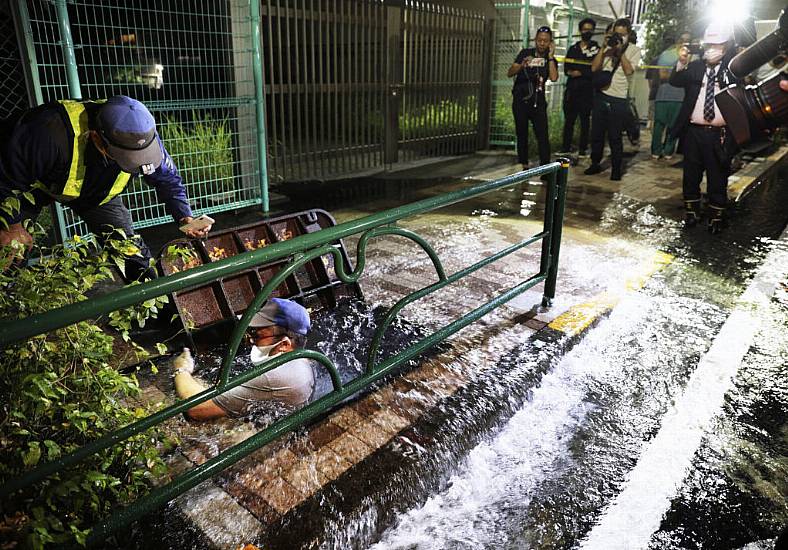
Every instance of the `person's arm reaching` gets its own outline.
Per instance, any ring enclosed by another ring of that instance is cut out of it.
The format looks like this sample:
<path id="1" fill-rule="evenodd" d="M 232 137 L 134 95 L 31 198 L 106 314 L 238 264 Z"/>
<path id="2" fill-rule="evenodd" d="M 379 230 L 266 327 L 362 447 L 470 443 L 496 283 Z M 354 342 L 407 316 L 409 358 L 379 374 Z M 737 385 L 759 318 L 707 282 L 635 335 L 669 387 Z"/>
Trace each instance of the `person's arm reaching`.
<path id="1" fill-rule="evenodd" d="M 517 57 L 507 72 L 507 77 L 513 77 L 517 75 L 520 71 L 525 69 L 533 58 L 532 56 L 526 56 L 526 50 L 521 50 Z"/>
<path id="2" fill-rule="evenodd" d="M 689 82 L 689 73 L 686 69 L 689 63 L 689 51 L 686 47 L 682 47 L 679 52 L 679 59 L 674 69 L 671 73 L 668 81 L 671 86 L 685 88 Z"/>
<path id="3" fill-rule="evenodd" d="M 173 361 L 174 373 L 174 381 L 176 393 L 180 399 L 188 399 L 208 389 L 193 377 L 194 361 L 188 348 L 184 348 L 184 351 Z M 185 414 L 190 418 L 196 420 L 207 420 L 226 416 L 226 412 L 220 407 L 215 404 L 212 400 L 208 400 L 189 409 Z"/>
<path id="4" fill-rule="evenodd" d="M 192 213 L 182 179 L 172 158 L 158 137 L 164 157 L 158 169 L 152 174 L 144 177 L 145 181 L 155 188 L 159 201 L 165 204 L 169 214 L 180 224 L 189 223 L 192 219 Z M 200 230 L 192 231 L 187 234 L 192 237 L 205 237 L 210 230 L 210 226 Z"/>

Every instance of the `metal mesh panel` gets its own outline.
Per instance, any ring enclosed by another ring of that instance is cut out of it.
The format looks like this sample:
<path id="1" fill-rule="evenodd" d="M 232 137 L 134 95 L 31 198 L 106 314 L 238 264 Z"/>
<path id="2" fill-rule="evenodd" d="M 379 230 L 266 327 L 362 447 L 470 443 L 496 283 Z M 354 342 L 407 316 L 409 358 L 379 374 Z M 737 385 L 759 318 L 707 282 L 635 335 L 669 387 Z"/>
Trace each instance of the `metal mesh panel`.
<path id="1" fill-rule="evenodd" d="M 511 2 L 496 2 L 497 6 L 496 32 L 494 56 L 491 127 L 490 138 L 492 144 L 515 144 L 515 131 L 513 117 L 511 109 L 512 99 L 511 92 L 512 84 L 511 79 L 506 78 L 507 71 L 523 46 L 526 24 L 524 20 L 525 11 L 522 7 L 516 6 Z"/>
<path id="2" fill-rule="evenodd" d="M 410 0 L 406 0 L 403 18 L 403 92 L 399 118 L 400 140 L 400 160 L 410 160 L 431 156 L 455 155 L 475 150 L 478 137 L 478 120 L 484 44 L 484 19 L 481 15 L 465 10 Z"/>
<path id="3" fill-rule="evenodd" d="M 382 167 L 383 113 L 385 70 L 385 8 L 381 0 L 262 0 L 262 23 L 269 162 L 270 177 L 281 181 L 322 178 Z"/>
<path id="4" fill-rule="evenodd" d="M 75 0 L 67 5 L 83 99 L 98 99 L 122 93 L 143 101 L 157 118 L 160 133 L 181 172 L 193 209 L 198 213 L 219 211 L 260 202 L 259 174 L 255 117 L 248 0 L 184 2 L 177 0 L 105 1 Z M 43 99 L 49 101 L 69 97 L 55 9 L 51 2 L 30 0 L 28 4 Z M 124 202 L 130 207 L 135 227 L 144 227 L 172 221 L 156 198 L 154 190 L 135 177 L 123 195 Z M 86 228 L 68 208 L 62 208 L 66 235 L 85 233 Z"/>
<path id="5" fill-rule="evenodd" d="M 5 118 L 17 111 L 27 108 L 29 104 L 28 94 L 25 85 L 25 80 L 22 65 L 22 59 L 14 24 L 8 0 L 0 0 L 0 76 L 0 119 Z"/>

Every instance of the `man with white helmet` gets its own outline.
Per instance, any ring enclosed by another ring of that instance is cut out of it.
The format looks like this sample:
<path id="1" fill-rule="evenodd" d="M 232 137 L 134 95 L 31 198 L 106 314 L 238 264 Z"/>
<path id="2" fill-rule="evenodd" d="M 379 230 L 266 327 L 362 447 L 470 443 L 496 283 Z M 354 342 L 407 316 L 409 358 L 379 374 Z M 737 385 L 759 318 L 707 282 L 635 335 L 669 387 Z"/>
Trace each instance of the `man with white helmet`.
<path id="1" fill-rule="evenodd" d="M 733 155 L 735 151 L 735 142 L 714 99 L 729 77 L 728 64 L 737 51 L 733 41 L 733 29 L 729 24 L 713 23 L 707 27 L 703 38 L 704 50 L 702 58 L 689 63 L 689 51 L 685 46 L 680 49 L 678 62 L 669 79 L 670 85 L 684 89 L 685 94 L 682 106 L 671 134 L 683 138 L 683 196 L 685 207 L 685 227 L 695 226 L 701 220 L 701 195 L 700 186 L 704 173 L 707 179 L 708 213 L 707 227 L 714 234 L 723 228 L 723 216 L 727 203 L 727 185 Z"/>

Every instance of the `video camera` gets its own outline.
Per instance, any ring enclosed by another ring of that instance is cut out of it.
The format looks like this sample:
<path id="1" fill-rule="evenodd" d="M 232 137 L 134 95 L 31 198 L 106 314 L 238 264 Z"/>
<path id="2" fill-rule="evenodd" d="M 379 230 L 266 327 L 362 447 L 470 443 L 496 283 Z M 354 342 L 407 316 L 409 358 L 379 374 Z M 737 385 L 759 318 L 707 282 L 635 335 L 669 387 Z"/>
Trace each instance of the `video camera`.
<path id="1" fill-rule="evenodd" d="M 765 138 L 776 128 L 788 122 L 788 93 L 780 89 L 780 81 L 788 78 L 788 73 L 782 71 L 754 85 L 732 84 L 719 92 L 715 97 L 717 105 L 726 121 L 737 144 L 742 145 Z M 729 70 L 735 78 L 742 78 L 769 62 L 778 67 L 785 63 L 788 52 L 788 13 L 783 9 L 774 31 L 756 42 L 734 57 L 729 64 Z"/>

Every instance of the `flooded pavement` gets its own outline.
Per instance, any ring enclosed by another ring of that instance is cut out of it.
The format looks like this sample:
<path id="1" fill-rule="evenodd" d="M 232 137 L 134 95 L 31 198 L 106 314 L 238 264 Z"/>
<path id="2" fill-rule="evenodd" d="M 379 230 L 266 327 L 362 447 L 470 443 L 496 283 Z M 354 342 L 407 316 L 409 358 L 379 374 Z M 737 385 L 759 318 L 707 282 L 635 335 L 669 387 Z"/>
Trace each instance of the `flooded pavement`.
<path id="1" fill-rule="evenodd" d="M 768 254 L 787 245 L 776 241 L 786 225 L 788 190 L 784 179 L 766 184 L 732 212 L 729 229 L 721 235 L 711 235 L 701 228 L 684 231 L 676 203 L 646 204 L 630 196 L 581 184 L 570 187 L 565 234 L 571 239 L 589 239 L 589 249 L 602 242 L 614 258 L 616 246 L 655 248 L 676 256 L 673 264 L 638 293 L 628 296 L 536 385 L 531 395 L 510 421 L 488 436 L 457 465 L 441 490 L 416 507 L 401 511 L 394 524 L 371 547 L 376 549 L 509 548 L 710 548 L 773 547 L 775 538 L 788 523 L 788 423 L 788 343 L 786 280 L 779 281 L 778 297 L 757 314 L 763 322 L 725 397 L 724 406 L 705 429 L 703 439 L 676 491 L 660 514 L 652 538 L 635 547 L 615 540 L 587 539 L 603 513 L 628 482 L 629 475 L 717 335 L 754 272 Z M 457 205 L 433 215 L 492 217 L 498 222 L 539 218 L 543 187 L 534 181 L 510 192 L 490 195 L 472 204 Z M 576 252 L 562 256 L 562 278 L 577 268 L 590 269 L 592 262 L 578 261 Z M 534 350 L 525 350 L 518 358 L 509 357 L 513 371 L 534 360 Z M 426 190 L 411 191 L 413 199 L 424 197 Z M 691 397 L 701 403 L 705 395 L 701 392 Z"/>
<path id="2" fill-rule="evenodd" d="M 262 535 L 238 520 L 234 532 L 220 521 L 211 540 L 168 537 L 167 547 L 231 546 L 230 542 L 256 542 L 261 548 L 416 549 L 712 548 L 717 549 L 770 548 L 788 519 L 788 424 L 788 302 L 786 241 L 778 241 L 788 221 L 788 174 L 765 182 L 731 212 L 730 227 L 720 235 L 681 228 L 680 189 L 666 179 L 655 182 L 645 161 L 622 184 L 571 175 L 556 301 L 551 316 L 537 310 L 541 287 L 536 287 L 449 339 L 438 360 L 429 360 L 309 429 L 289 437 L 198 490 L 211 496 L 218 486 L 229 508 L 268 524 Z M 400 222 L 432 243 L 450 273 L 540 230 L 544 186 L 537 181 Z M 323 331 L 313 345 L 345 365 L 343 380 L 361 369 L 360 349 L 375 323 L 375 310 L 435 280 L 428 258 L 413 245 L 391 238 L 371 242 L 362 286 L 369 306 L 320 320 Z M 528 248 L 404 310 L 402 332 L 434 330 L 532 273 L 538 263 L 539 248 Z M 290 208 L 327 207 L 340 222 L 473 184 L 472 180 L 447 179 L 434 185 L 389 181 L 370 197 L 315 196 Z M 247 428 L 188 426 L 198 450 L 181 450 L 196 465 L 282 414 L 268 411 L 248 420 Z M 545 337 L 557 313 L 601 303 L 609 314 L 578 337 Z M 766 259 L 778 257 L 782 280 L 766 279 L 778 289 L 773 299 L 743 307 L 739 300 Z M 754 333 L 734 363 L 713 363 L 715 347 L 742 339 L 750 327 Z M 758 323 L 736 328 L 729 320 L 748 315 Z M 325 468 L 324 450 L 333 462 Z"/>

